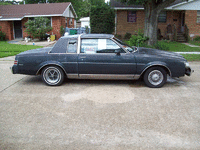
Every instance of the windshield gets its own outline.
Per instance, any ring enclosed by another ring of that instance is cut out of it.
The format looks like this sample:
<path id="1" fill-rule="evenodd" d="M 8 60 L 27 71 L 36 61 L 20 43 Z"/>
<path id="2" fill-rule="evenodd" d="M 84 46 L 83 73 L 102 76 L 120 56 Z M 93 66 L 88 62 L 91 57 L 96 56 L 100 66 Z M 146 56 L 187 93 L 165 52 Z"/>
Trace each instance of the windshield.
<path id="1" fill-rule="evenodd" d="M 118 39 L 114 37 L 113 39 L 123 46 L 124 48 L 130 52 L 133 52 L 134 50 L 134 48 L 133 48 L 127 44 Z"/>

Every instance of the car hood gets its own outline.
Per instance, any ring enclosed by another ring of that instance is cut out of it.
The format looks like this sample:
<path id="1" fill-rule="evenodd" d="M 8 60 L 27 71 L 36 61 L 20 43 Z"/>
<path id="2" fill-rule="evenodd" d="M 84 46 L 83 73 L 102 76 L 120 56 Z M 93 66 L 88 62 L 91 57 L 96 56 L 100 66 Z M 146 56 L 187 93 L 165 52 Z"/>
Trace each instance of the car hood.
<path id="1" fill-rule="evenodd" d="M 53 48 L 51 47 L 44 47 L 46 48 L 42 48 L 30 50 L 23 52 L 17 55 L 25 55 L 30 54 L 32 54 L 30 55 L 35 54 L 47 53 Z"/>
<path id="2" fill-rule="evenodd" d="M 172 59 L 179 59 L 185 61 L 186 59 L 184 57 L 177 53 L 173 52 L 169 52 L 161 50 L 148 48 L 140 47 L 138 51 L 138 53 L 142 54 L 146 54 L 149 55 L 162 57 Z"/>

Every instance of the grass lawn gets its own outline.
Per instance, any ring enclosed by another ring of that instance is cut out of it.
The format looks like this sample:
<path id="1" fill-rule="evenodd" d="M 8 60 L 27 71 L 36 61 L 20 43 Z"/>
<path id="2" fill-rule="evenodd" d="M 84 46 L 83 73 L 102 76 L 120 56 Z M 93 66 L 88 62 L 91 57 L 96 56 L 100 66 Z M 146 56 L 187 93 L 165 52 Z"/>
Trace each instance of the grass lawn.
<path id="1" fill-rule="evenodd" d="M 200 46 L 200 41 L 190 41 L 189 43 L 193 45 L 195 45 Z"/>
<path id="2" fill-rule="evenodd" d="M 169 47 L 169 51 L 176 52 L 200 52 L 200 48 L 198 47 L 191 47 L 186 45 L 182 43 L 174 42 L 164 41 L 160 41 L 157 43 L 168 46 Z"/>
<path id="3" fill-rule="evenodd" d="M 25 45 L 9 44 L 10 43 L 0 41 L 0 58 L 6 57 L 9 56 L 13 56 L 22 52 L 33 49 L 42 48 L 42 46 Z"/>
<path id="4" fill-rule="evenodd" d="M 200 54 L 180 54 L 188 61 L 200 61 Z"/>

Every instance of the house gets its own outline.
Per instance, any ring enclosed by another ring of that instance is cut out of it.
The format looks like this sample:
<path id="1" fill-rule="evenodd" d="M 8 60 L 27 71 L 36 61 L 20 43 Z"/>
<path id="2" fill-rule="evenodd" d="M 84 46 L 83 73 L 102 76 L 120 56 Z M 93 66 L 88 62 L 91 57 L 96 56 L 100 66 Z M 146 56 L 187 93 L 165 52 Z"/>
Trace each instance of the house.
<path id="1" fill-rule="evenodd" d="M 189 0 L 188 2 L 184 0 L 176 0 L 176 1 L 166 8 L 159 14 L 158 19 L 158 30 L 162 37 L 166 38 L 170 38 L 171 34 L 175 40 L 178 41 L 183 41 L 181 42 L 188 40 L 188 36 L 192 38 L 196 36 L 200 36 L 200 0 Z M 130 6 L 123 4 L 116 0 L 111 0 L 110 3 L 111 7 L 116 10 L 115 11 L 116 15 L 115 20 L 115 34 L 123 36 L 127 33 L 135 34 L 139 29 L 144 29 L 144 20 L 145 16 L 144 9 L 142 5 L 132 5 Z"/>
<path id="2" fill-rule="evenodd" d="M 85 27 L 83 28 L 87 27 L 90 28 L 90 17 L 85 17 L 80 19 L 81 25 L 81 27 Z"/>
<path id="3" fill-rule="evenodd" d="M 25 24 L 29 19 L 33 19 L 34 17 L 38 17 L 42 16 L 43 17 L 47 17 L 50 19 L 53 30 L 48 33 L 56 35 L 57 40 L 60 36 L 61 38 L 60 32 L 60 28 L 61 26 L 70 28 L 76 26 L 76 22 L 75 19 L 77 16 L 75 11 L 70 1 L 66 3 L 50 3 L 36 4 L 16 5 L 4 5 L 0 6 L 0 23 L 1 29 L 5 34 L 6 32 L 6 39 L 11 40 L 18 38 L 24 38 L 29 35 L 27 34 L 29 33 L 25 32 L 26 28 Z"/>

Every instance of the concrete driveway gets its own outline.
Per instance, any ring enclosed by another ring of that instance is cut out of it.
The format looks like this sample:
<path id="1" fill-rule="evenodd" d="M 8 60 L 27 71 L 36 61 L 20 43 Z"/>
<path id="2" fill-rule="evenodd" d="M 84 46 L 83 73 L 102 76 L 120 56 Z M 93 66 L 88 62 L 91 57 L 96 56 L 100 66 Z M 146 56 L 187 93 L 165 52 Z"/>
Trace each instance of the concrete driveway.
<path id="1" fill-rule="evenodd" d="M 163 88 L 157 89 L 153 89 L 146 87 L 142 81 L 108 81 L 86 80 L 68 80 L 62 86 L 56 87 L 50 87 L 43 84 L 40 77 L 19 75 L 12 75 L 9 68 L 13 63 L 13 61 L 0 61 L 0 149 L 6 150 L 39 149 L 48 149 L 57 150 L 61 149 L 86 150 L 94 150 L 111 149 L 115 150 L 140 149 L 200 149 L 200 62 L 192 62 L 190 63 L 195 72 L 191 77 L 185 77 L 178 79 L 169 79 L 167 84 Z"/>

